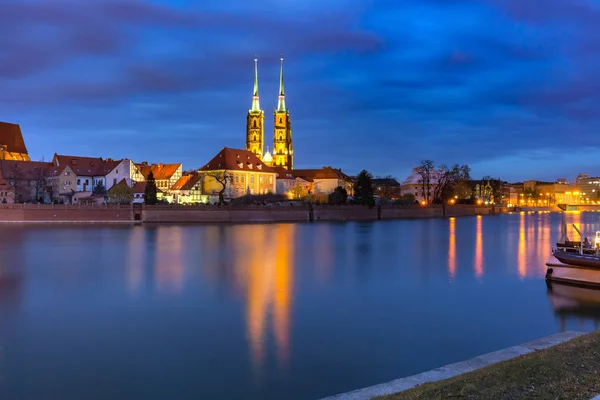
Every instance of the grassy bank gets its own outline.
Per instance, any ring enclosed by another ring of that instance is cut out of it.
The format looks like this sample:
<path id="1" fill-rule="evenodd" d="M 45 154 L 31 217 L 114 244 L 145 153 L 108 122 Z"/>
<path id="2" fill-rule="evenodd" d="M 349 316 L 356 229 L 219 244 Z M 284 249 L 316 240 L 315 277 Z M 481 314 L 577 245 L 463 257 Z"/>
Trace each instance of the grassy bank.
<path id="1" fill-rule="evenodd" d="M 573 339 L 565 343 L 519 357 L 449 379 L 422 385 L 410 390 L 396 394 L 377 398 L 378 400 L 431 399 L 519 399 L 525 398 L 548 399 L 589 399 L 600 393 L 600 331 Z"/>

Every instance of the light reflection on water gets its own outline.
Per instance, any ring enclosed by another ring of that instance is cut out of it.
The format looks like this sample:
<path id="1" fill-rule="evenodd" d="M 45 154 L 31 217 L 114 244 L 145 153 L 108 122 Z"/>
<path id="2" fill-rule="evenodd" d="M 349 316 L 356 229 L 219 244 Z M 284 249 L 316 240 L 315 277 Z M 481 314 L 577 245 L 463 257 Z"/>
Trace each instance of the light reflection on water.
<path id="1" fill-rule="evenodd" d="M 409 375 L 567 329 L 592 330 L 600 319 L 600 292 L 547 287 L 543 279 L 551 248 L 559 237 L 560 214 L 519 213 L 505 216 L 355 223 L 153 226 L 144 227 L 4 226 L 0 230 L 0 343 L 3 365 L 0 383 L 0 398 L 39 398 L 51 390 L 62 398 L 85 398 L 91 389 L 101 398 L 129 397 L 224 398 L 316 398 Z M 575 224 L 590 237 L 600 226 L 599 214 L 566 213 L 569 238 L 579 239 L 571 224 Z"/>

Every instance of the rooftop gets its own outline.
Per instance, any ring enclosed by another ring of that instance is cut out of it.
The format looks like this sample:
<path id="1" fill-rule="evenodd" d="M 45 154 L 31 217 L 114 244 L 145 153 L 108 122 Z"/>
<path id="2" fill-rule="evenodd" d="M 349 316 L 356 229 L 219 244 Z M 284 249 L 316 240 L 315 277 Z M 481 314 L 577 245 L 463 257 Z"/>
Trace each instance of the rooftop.
<path id="1" fill-rule="evenodd" d="M 25 145 L 20 127 L 18 124 L 14 124 L 5 122 L 0 122 L 0 146 L 2 145 L 6 146 L 6 151 L 13 153 L 22 153 L 27 154 L 28 152 Z"/>
<path id="2" fill-rule="evenodd" d="M 235 149 L 224 147 L 217 155 L 204 166 L 199 171 L 229 170 L 238 171 L 247 171 L 275 173 L 273 168 L 269 167 L 250 151 L 239 149 Z"/>

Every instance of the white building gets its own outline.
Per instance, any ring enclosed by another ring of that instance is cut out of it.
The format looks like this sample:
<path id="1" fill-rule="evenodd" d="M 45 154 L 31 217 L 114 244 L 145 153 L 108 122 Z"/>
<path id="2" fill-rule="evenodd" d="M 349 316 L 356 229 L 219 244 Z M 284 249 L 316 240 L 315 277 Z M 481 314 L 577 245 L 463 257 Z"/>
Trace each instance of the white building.
<path id="1" fill-rule="evenodd" d="M 119 164 L 114 167 L 106 176 L 106 188 L 109 189 L 113 186 L 120 182 L 124 179 L 129 187 L 133 187 L 136 183 L 145 181 L 144 177 L 135 164 L 129 159 L 126 158 L 119 161 Z M 108 159 L 105 161 L 113 161 Z"/>
<path id="2" fill-rule="evenodd" d="M 420 202 L 425 201 L 427 197 L 424 192 L 424 189 L 422 183 L 422 178 L 418 171 L 418 168 L 414 168 L 411 173 L 404 181 L 401 186 L 401 193 L 404 195 L 408 195 L 412 194 L 416 200 Z M 433 199 L 435 191 L 438 181 L 438 171 L 431 171 L 431 177 L 429 187 L 429 201 L 431 202 Z M 428 190 L 425 188 L 425 192 Z"/>

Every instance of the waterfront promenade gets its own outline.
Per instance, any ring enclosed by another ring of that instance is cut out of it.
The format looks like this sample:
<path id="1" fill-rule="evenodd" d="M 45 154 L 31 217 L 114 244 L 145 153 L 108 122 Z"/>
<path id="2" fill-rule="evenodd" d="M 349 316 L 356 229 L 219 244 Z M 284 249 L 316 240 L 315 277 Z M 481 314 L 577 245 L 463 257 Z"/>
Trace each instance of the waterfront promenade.
<path id="1" fill-rule="evenodd" d="M 369 207 L 358 205 L 276 205 L 255 205 L 233 206 L 200 205 L 196 206 L 166 205 L 149 206 L 141 205 L 57 205 L 25 204 L 5 205 L 0 205 L 0 223 L 13 223 L 28 222 L 51 223 L 71 222 L 86 223 L 177 223 L 232 222 L 292 222 L 315 221 L 367 221 L 416 218 L 434 218 L 443 216 L 442 207 L 401 206 L 393 205 Z M 446 217 L 452 217 L 501 214 L 507 210 L 501 207 L 468 205 L 446 206 Z"/>

